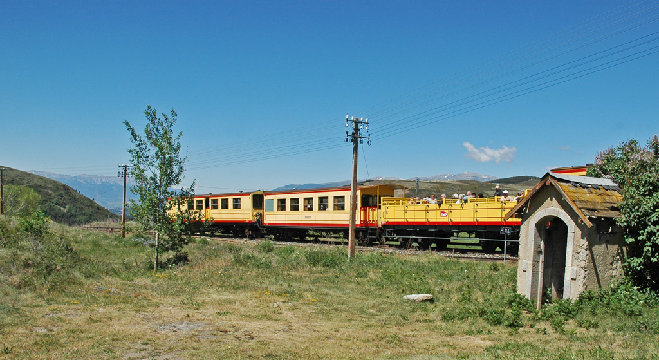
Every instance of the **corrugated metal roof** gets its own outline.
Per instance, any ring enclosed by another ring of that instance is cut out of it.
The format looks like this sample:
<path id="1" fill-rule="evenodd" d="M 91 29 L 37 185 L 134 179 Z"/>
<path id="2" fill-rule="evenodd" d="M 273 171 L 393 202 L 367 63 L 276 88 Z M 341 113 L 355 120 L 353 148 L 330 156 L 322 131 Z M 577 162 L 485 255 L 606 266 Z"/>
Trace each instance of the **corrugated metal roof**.
<path id="1" fill-rule="evenodd" d="M 617 190 L 618 186 L 612 180 L 604 178 L 599 178 L 584 176 L 570 175 L 552 172 L 549 172 L 551 176 L 557 179 L 577 184 L 601 186 L 613 190 Z"/>

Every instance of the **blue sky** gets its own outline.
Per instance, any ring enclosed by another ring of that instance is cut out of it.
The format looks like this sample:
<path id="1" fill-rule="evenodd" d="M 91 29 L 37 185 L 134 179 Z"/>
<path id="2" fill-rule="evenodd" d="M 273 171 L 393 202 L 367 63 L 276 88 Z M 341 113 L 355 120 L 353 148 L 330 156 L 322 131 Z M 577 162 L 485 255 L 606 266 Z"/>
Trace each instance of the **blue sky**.
<path id="1" fill-rule="evenodd" d="M 152 105 L 162 112 L 176 109 L 188 164 L 187 180 L 196 179 L 199 193 L 273 188 L 288 183 L 340 181 L 351 177 L 351 145 L 343 143 L 345 114 L 370 117 L 373 146 L 361 148 L 359 177 L 393 176 L 403 178 L 470 171 L 497 176 L 542 175 L 548 168 L 592 162 L 598 151 L 631 138 L 643 141 L 658 132 L 659 88 L 659 5 L 654 1 L 551 1 L 231 1 L 65 1 L 0 1 L 0 164 L 24 170 L 43 170 L 66 174 L 116 175 L 117 164 L 127 162 L 129 142 L 123 119 L 142 129 L 145 106 Z"/>

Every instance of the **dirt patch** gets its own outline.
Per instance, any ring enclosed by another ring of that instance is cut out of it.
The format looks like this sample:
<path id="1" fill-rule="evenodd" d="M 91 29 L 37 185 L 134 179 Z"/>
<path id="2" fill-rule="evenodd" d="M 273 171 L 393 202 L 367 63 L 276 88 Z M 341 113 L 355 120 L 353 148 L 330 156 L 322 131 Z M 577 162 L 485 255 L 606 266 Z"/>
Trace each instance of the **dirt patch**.
<path id="1" fill-rule="evenodd" d="M 178 322 L 162 324 L 156 326 L 157 330 L 163 332 L 184 332 L 182 333 L 200 330 L 206 328 L 209 324 L 202 322 L 182 321 L 184 322 Z"/>

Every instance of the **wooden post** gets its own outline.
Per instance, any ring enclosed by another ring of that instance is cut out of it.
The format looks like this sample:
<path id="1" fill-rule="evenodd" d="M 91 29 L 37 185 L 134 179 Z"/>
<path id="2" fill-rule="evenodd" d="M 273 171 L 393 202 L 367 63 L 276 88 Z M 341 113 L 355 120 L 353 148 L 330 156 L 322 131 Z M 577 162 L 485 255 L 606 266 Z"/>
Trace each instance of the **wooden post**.
<path id="1" fill-rule="evenodd" d="M 0 167 L 0 215 L 4 215 L 4 194 L 3 190 L 4 184 L 4 172 L 5 168 L 4 167 Z"/>
<path id="2" fill-rule="evenodd" d="M 357 167 L 358 157 L 359 125 L 359 121 L 354 121 L 353 138 L 353 163 L 352 170 L 351 193 L 351 204 L 349 222 L 349 230 L 348 257 L 352 259 L 355 255 L 355 229 L 357 205 L 358 200 L 357 197 Z"/>
<path id="3" fill-rule="evenodd" d="M 154 268 L 154 272 L 157 272 L 158 262 L 158 257 L 159 237 L 159 233 L 157 230 L 155 233 L 155 251 Z"/>
<path id="4" fill-rule="evenodd" d="M 126 222 L 126 217 L 125 213 L 126 209 L 126 197 L 127 175 L 127 169 L 128 165 L 123 164 L 125 165 L 121 165 L 123 168 L 123 192 L 122 213 L 122 238 L 125 238 L 126 229 L 125 220 Z"/>

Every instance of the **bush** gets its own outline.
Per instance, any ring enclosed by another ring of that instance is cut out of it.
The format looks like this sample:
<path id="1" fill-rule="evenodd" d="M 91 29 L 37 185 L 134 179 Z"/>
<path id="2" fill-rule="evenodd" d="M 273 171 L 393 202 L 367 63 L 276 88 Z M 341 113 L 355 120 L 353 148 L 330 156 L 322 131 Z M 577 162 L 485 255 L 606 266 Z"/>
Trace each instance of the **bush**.
<path id="1" fill-rule="evenodd" d="M 312 266 L 319 266 L 331 268 L 337 268 L 343 265 L 347 260 L 347 256 L 342 252 L 333 250 L 317 249 L 308 250 L 305 254 L 305 258 L 308 264 Z"/>
<path id="2" fill-rule="evenodd" d="M 608 149 L 600 153 L 596 158 L 595 165 L 588 169 L 588 176 L 605 177 L 610 179 L 620 186 L 620 192 L 623 198 L 619 206 L 621 215 L 615 220 L 622 228 L 628 247 L 625 274 L 638 285 L 659 291 L 659 223 L 659 195 L 659 138 L 655 135 L 645 146 L 641 146 L 636 140 L 631 140 L 616 147 Z"/>
<path id="3" fill-rule="evenodd" d="M 44 215 L 45 214 L 37 210 L 32 216 L 28 216 L 20 218 L 19 222 L 21 230 L 25 231 L 35 236 L 43 236 L 48 230 L 48 224 L 50 219 Z"/>
<path id="4" fill-rule="evenodd" d="M 167 258 L 165 262 L 161 264 L 161 267 L 166 268 L 170 268 L 185 264 L 189 262 L 189 256 L 187 252 L 185 251 L 181 251 L 175 253 L 170 257 Z"/>
<path id="5" fill-rule="evenodd" d="M 268 240 L 265 240 L 257 244 L 256 248 L 260 251 L 264 253 L 269 253 L 273 251 L 274 249 L 274 244 L 272 241 Z"/>

